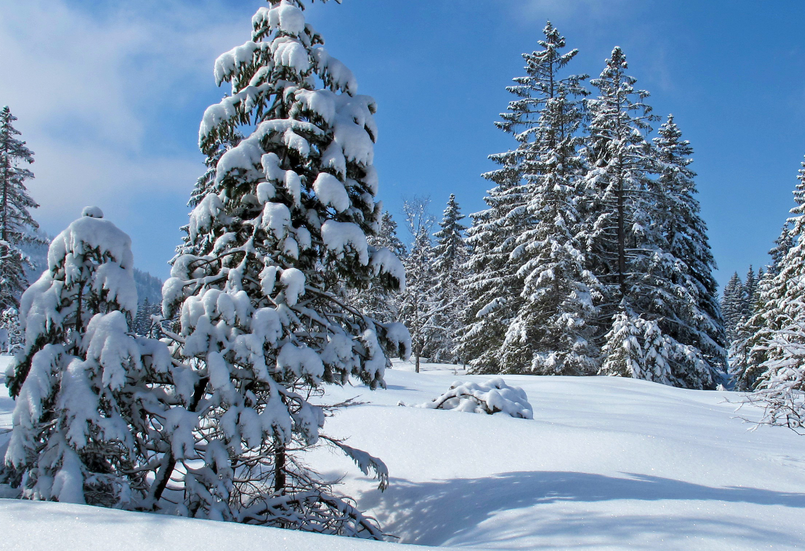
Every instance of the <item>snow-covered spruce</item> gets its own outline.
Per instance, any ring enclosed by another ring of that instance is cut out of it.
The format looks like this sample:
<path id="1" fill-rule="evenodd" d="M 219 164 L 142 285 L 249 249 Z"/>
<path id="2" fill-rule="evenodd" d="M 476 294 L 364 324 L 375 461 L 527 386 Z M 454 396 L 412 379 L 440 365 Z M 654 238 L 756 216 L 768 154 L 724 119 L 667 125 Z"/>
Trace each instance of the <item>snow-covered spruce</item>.
<path id="1" fill-rule="evenodd" d="M 758 323 L 759 319 L 755 317 L 760 281 L 764 278 L 762 267 L 756 274 L 751 264 L 745 281 L 741 281 L 736 272 L 725 287 L 721 303 L 722 314 L 725 324 L 725 332 L 728 344 L 728 359 L 730 383 L 734 390 L 751 390 L 756 380 L 757 372 L 753 375 L 751 370 L 747 371 L 749 364 L 751 346 L 749 342 L 755 332 L 753 328 L 753 321 Z"/>
<path id="2" fill-rule="evenodd" d="M 457 382 L 452 384 L 450 389 L 431 402 L 423 404 L 423 408 L 453 410 L 465 412 L 490 414 L 503 413 L 513 417 L 527 419 L 533 419 L 533 409 L 527 398 L 525 391 L 521 388 L 508 386 L 502 378 L 494 378 L 484 383 L 464 382 Z"/>
<path id="3" fill-rule="evenodd" d="M 764 422 L 775 425 L 784 425 L 802 432 L 805 424 L 805 161 L 797 174 L 798 182 L 794 191 L 795 206 L 778 243 L 788 243 L 784 250 L 780 250 L 771 269 L 761 281 L 758 292 L 757 311 L 750 322 L 752 333 L 747 342 L 751 345 L 746 368 L 738 385 L 744 388 L 756 387 L 757 393 L 748 400 L 762 402 L 766 408 Z"/>
<path id="4" fill-rule="evenodd" d="M 20 245 L 43 242 L 36 232 L 39 226 L 30 214 L 30 210 L 39 206 L 30 196 L 25 185 L 25 180 L 33 178 L 33 173 L 21 165 L 34 163 L 33 152 L 26 147 L 26 143 L 16 138 L 21 133 L 13 127 L 13 122 L 18 119 L 12 115 L 8 106 L 4 106 L 0 112 L 0 311 L 18 307 L 20 297 L 28 283 L 25 272 L 25 267 L 32 267 L 28 256 L 21 250 Z"/>
<path id="5" fill-rule="evenodd" d="M 48 253 L 48 269 L 21 297 L 20 321 L 25 333 L 25 345 L 7 372 L 8 388 L 16 399 L 11 440 L 4 460 L 12 483 L 21 486 L 23 497 L 140 509 L 147 501 L 150 459 L 159 448 L 151 422 L 167 409 L 153 383 L 167 377 L 171 367 L 168 349 L 161 342 L 132 337 L 129 328 L 137 306 L 130 238 L 102 216 L 99 208 L 86 208 L 83 215 L 53 240 Z"/>
<path id="6" fill-rule="evenodd" d="M 582 375 L 594 373 L 597 366 L 598 347 L 593 343 L 595 310 L 593 299 L 599 281 L 584 267 L 584 257 L 578 236 L 582 228 L 582 219 L 579 212 L 580 184 L 584 166 L 579 151 L 581 140 L 578 132 L 583 118 L 582 99 L 587 93 L 581 84 L 587 75 L 561 75 L 561 70 L 577 55 L 577 49 L 564 53 L 565 39 L 549 22 L 543 30 L 545 39 L 538 42 L 543 49 L 526 56 L 528 77 L 517 79 L 519 85 L 512 90 L 523 98 L 514 104 L 538 114 L 537 122 L 523 133 L 529 136 L 528 152 L 521 162 L 527 193 L 526 210 L 530 224 L 515 240 L 516 246 L 510 259 L 522 284 L 518 310 L 508 327 L 501 352 L 504 371 L 519 371 L 550 375 Z"/>
<path id="7" fill-rule="evenodd" d="M 461 363 L 461 358 L 457 355 L 458 334 L 462 327 L 461 316 L 466 308 L 465 296 L 459 284 L 463 265 L 468 261 L 469 253 L 464 234 L 467 228 L 460 222 L 464 217 L 460 212 L 460 208 L 454 194 L 451 194 L 444 210 L 442 220 L 439 224 L 440 228 L 434 235 L 437 244 L 433 247 L 433 268 L 436 277 L 435 292 L 439 306 L 435 319 L 437 330 L 431 339 L 429 354 L 431 361 Z"/>
<path id="8" fill-rule="evenodd" d="M 596 314 L 591 296 L 597 283 L 586 268 L 577 238 L 581 221 L 576 203 L 582 164 L 577 152 L 579 144 L 578 131 L 583 115 L 579 98 L 587 94 L 580 84 L 587 76 L 560 76 L 560 72 L 576 55 L 577 49 L 564 53 L 565 40 L 549 22 L 544 29 L 545 39 L 538 42 L 543 49 L 524 55 L 527 75 L 513 79 L 515 84 L 506 89 L 515 95 L 497 126 L 514 137 L 519 144 L 516 149 L 490 157 L 502 167 L 483 176 L 497 184 L 485 199 L 490 209 L 471 215 L 473 223 L 467 234 L 472 253 L 466 267 L 468 274 L 461 282 L 468 298 L 459 352 L 477 372 L 530 372 L 542 374 L 587 374 L 596 370 L 597 350 L 591 339 L 593 329 L 588 320 Z"/>
<path id="9" fill-rule="evenodd" d="M 724 288 L 722 297 L 720 301 L 720 305 L 725 327 L 725 332 L 727 339 L 730 344 L 736 340 L 737 329 L 744 316 L 743 305 L 744 286 L 742 281 L 737 272 L 735 272 L 730 279 Z M 750 265 L 750 273 L 753 269 Z"/>
<path id="10" fill-rule="evenodd" d="M 184 403 L 168 421 L 173 429 L 173 446 L 158 475 L 162 485 L 154 499 L 178 498 L 180 512 L 191 516 L 254 523 L 357 536 L 381 537 L 377 527 L 337 497 L 301 462 L 300 453 L 320 442 L 333 444 L 365 466 L 367 457 L 320 435 L 326 411 L 308 400 L 324 393 L 323 383 L 344 384 L 352 375 L 372 388 L 384 387 L 383 374 L 392 353 L 407 357 L 411 339 L 400 324 L 376 322 L 349 303 L 350 290 L 376 285 L 392 291 L 404 288 L 402 263 L 388 249 L 369 246 L 367 236 L 377 232 L 381 209 L 375 199 L 378 181 L 372 162 L 377 130 L 374 120 L 375 104 L 371 97 L 358 95 L 354 75 L 324 48 L 323 39 L 305 21 L 300 0 L 273 1 L 254 15 L 252 39 L 220 56 L 215 64 L 215 81 L 231 83 L 231 94 L 205 111 L 198 140 L 211 168 L 196 188 L 186 237 L 172 263 L 171 277 L 163 287 L 164 316 L 173 319 L 173 357 L 191 370 L 182 391 Z M 385 469 L 378 460 L 371 459 L 382 488 L 386 483 Z"/>
<path id="11" fill-rule="evenodd" d="M 641 376 L 653 373 L 667 384 L 691 388 L 714 388 L 726 375 L 726 341 L 712 271 L 715 266 L 694 194 L 693 172 L 689 169 L 691 149 L 670 116 L 652 145 L 644 138 L 655 118 L 644 101 L 649 93 L 634 89 L 635 79 L 625 74 L 628 65 L 621 49 L 616 46 L 600 77 L 591 82 L 599 91 L 597 98 L 587 101 L 590 116 L 586 153 L 590 169 L 585 178 L 585 236 L 588 268 L 600 282 L 599 326 L 598 337 L 604 339 L 604 352 L 620 349 L 622 330 L 630 324 L 642 350 L 641 361 L 656 360 L 660 363 L 639 365 L 637 370 L 615 364 L 611 358 L 604 360 L 600 373 L 613 374 L 625 371 Z"/>
<path id="12" fill-rule="evenodd" d="M 655 196 L 649 218 L 652 222 L 651 238 L 653 254 L 647 256 L 640 272 L 645 275 L 637 281 L 636 296 L 654 295 L 653 300 L 645 300 L 641 307 L 647 318 L 656 320 L 658 328 L 672 345 L 671 354 L 667 356 L 674 384 L 694 388 L 709 388 L 725 379 L 727 340 L 717 294 L 717 284 L 712 274 L 716 266 L 707 235 L 707 227 L 700 215 L 700 206 L 696 197 L 695 174 L 689 167 L 693 150 L 670 114 L 658 132 L 659 136 L 653 139 L 656 178 L 648 191 Z"/>

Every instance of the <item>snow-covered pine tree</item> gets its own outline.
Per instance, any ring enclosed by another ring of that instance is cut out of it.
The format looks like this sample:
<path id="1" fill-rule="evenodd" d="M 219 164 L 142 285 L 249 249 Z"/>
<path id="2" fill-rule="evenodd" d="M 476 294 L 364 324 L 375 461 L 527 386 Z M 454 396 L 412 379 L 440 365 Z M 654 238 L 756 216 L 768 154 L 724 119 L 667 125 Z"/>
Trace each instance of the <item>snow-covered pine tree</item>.
<path id="1" fill-rule="evenodd" d="M 759 269 L 757 276 L 751 264 L 743 283 L 736 272 L 725 288 L 721 306 L 725 322 L 725 329 L 729 346 L 728 351 L 729 374 L 732 387 L 738 390 L 749 390 L 754 384 L 754 377 L 751 383 L 745 376 L 748 365 L 750 347 L 749 340 L 756 331 L 752 324 L 761 320 L 754 317 L 760 283 L 763 279 L 763 270 Z"/>
<path id="2" fill-rule="evenodd" d="M 649 92 L 634 89 L 636 79 L 624 73 L 628 67 L 625 56 L 620 47 L 615 47 L 600 77 L 590 82 L 598 89 L 598 97 L 586 100 L 590 119 L 587 130 L 586 159 L 590 167 L 585 179 L 586 203 L 583 214 L 585 218 L 584 238 L 586 242 L 588 268 L 600 279 L 603 298 L 601 308 L 602 334 L 609 331 L 609 325 L 617 311 L 632 311 L 629 280 L 642 238 L 635 230 L 649 226 L 645 222 L 645 191 L 651 187 L 649 176 L 653 160 L 650 146 L 645 137 L 656 117 L 651 114 L 651 107 L 643 103 Z"/>
<path id="3" fill-rule="evenodd" d="M 468 260 L 469 252 L 463 235 L 467 228 L 460 222 L 464 218 L 454 194 L 451 194 L 444 210 L 442 220 L 439 224 L 440 228 L 434 235 L 436 243 L 433 249 L 433 268 L 436 280 L 435 294 L 441 306 L 436 316 L 436 324 L 439 330 L 433 337 L 430 348 L 433 361 L 452 363 L 462 361 L 456 351 L 458 333 L 462 326 L 461 316 L 466 307 L 465 297 L 459 283 L 463 267 Z"/>
<path id="4" fill-rule="evenodd" d="M 534 182 L 529 179 L 543 169 L 539 164 L 549 147 L 554 147 L 573 134 L 579 123 L 578 108 L 574 98 L 585 93 L 580 86 L 581 77 L 573 76 L 560 79 L 557 73 L 577 54 L 576 49 L 566 53 L 559 52 L 565 45 L 564 39 L 549 21 L 544 30 L 545 40 L 538 41 L 543 50 L 524 54 L 526 75 L 513 79 L 515 84 L 506 89 L 517 97 L 511 101 L 496 126 L 514 137 L 518 144 L 517 149 L 489 156 L 502 167 L 482 175 L 496 184 L 485 199 L 490 209 L 471 215 L 473 222 L 467 233 L 467 242 L 472 252 L 465 269 L 468 274 L 461 282 L 468 300 L 458 353 L 478 372 L 521 371 L 531 365 L 534 353 L 527 342 L 526 331 L 537 329 L 520 323 L 512 325 L 524 303 L 524 281 L 530 270 L 519 269 L 532 258 L 522 254 L 525 245 L 519 240 L 536 222 L 528 204 L 534 197 Z M 550 128 L 540 126 L 540 118 L 552 102 L 552 111 Z M 569 148 L 575 152 L 575 143 L 571 143 Z M 567 175 L 575 169 L 568 167 Z"/>
<path id="5" fill-rule="evenodd" d="M 767 315 L 776 316 L 772 311 L 773 304 L 764 305 L 761 301 L 770 299 L 777 294 L 773 285 L 774 279 L 773 274 L 777 271 L 773 265 L 758 281 L 756 294 L 757 302 L 749 318 L 743 317 L 736 330 L 735 340 L 731 343 L 729 352 L 730 376 L 734 390 L 743 391 L 751 391 L 755 389 L 759 378 L 763 371 L 762 365 L 766 359 L 766 347 L 760 344 L 771 336 L 767 329 Z"/>
<path id="6" fill-rule="evenodd" d="M 695 174 L 690 168 L 692 149 L 688 141 L 681 139 L 682 134 L 670 115 L 654 140 L 654 167 L 657 177 L 645 191 L 643 229 L 638 234 L 633 266 L 632 302 L 645 319 L 655 322 L 665 339 L 657 341 L 670 356 L 666 358 L 674 385 L 692 388 L 713 388 L 725 377 L 727 344 L 717 294 L 717 284 L 712 274 L 715 263 L 708 241 L 706 224 L 701 218 L 694 180 Z"/>
<path id="7" fill-rule="evenodd" d="M 756 316 L 760 316 L 762 328 L 749 340 L 753 345 L 750 353 L 749 368 L 744 375 L 744 379 L 750 379 L 753 373 L 760 373 L 755 387 L 766 406 L 764 421 L 771 424 L 788 426 L 800 431 L 805 421 L 805 346 L 805 161 L 797 176 L 799 181 L 794 192 L 795 206 L 790 212 L 794 215 L 787 220 L 787 239 L 790 245 L 787 251 L 766 275 L 767 285 L 761 285 Z"/>
<path id="8" fill-rule="evenodd" d="M 728 282 L 724 289 L 721 301 L 721 309 L 725 327 L 725 331 L 727 339 L 730 344 L 734 342 L 736 337 L 736 332 L 739 324 L 744 316 L 744 298 L 745 294 L 743 284 L 736 271 Z"/>
<path id="9" fill-rule="evenodd" d="M 762 276 L 762 270 L 760 270 L 756 276 L 752 265 L 750 265 L 741 289 L 742 291 L 740 303 L 741 307 L 741 317 L 749 319 L 753 314 L 757 298 L 758 286 L 759 281 Z M 791 247 L 787 247 L 786 251 Z"/>
<path id="10" fill-rule="evenodd" d="M 415 372 L 420 373 L 420 360 L 423 355 L 430 356 L 432 340 L 443 330 L 438 325 L 438 315 L 445 307 L 437 295 L 437 284 L 431 235 L 434 218 L 428 213 L 429 198 L 417 198 L 404 201 L 403 208 L 408 228 L 414 239 L 409 253 L 404 260 L 406 275 L 406 288 L 400 299 L 399 319 L 411 331 L 412 353 L 415 359 Z"/>
<path id="11" fill-rule="evenodd" d="M 25 243 L 43 242 L 34 232 L 39 227 L 29 211 L 39 206 L 30 196 L 25 185 L 25 180 L 33 178 L 33 173 L 21 165 L 34 163 L 33 152 L 26 147 L 26 143 L 18 139 L 20 132 L 14 128 L 13 123 L 17 118 L 12 115 L 8 106 L 4 106 L 0 112 L 0 311 L 18 306 L 20 296 L 26 288 L 28 283 L 25 273 L 25 266 L 31 264 L 19 246 Z"/>
<path id="12" fill-rule="evenodd" d="M 325 50 L 322 37 L 305 23 L 301 0 L 274 0 L 254 15 L 252 39 L 220 56 L 214 65 L 217 83 L 231 83 L 231 94 L 206 110 L 200 129 L 200 149 L 211 158 L 220 154 L 222 143 L 237 130 L 251 133 L 220 155 L 204 194 L 191 214 L 186 237 L 163 289 L 163 307 L 167 316 L 178 313 L 173 357 L 193 369 L 192 389 L 184 403 L 185 413 L 175 419 L 178 436 L 158 475 L 166 484 L 173 474 L 181 479 L 181 509 L 188 515 L 379 538 L 378 528 L 345 502 L 332 496 L 322 482 L 301 463 L 297 454 L 319 442 L 330 442 L 352 457 L 364 471 L 374 469 L 384 487 L 387 480 L 385 467 L 371 456 L 320 435 L 325 410 L 309 402 L 309 396 L 323 394 L 323 383 L 344 383 L 353 375 L 372 388 L 381 387 L 390 352 L 406 355 L 410 342 L 404 326 L 378 323 L 343 300 L 342 289 L 365 288 L 375 279 L 390 290 L 404 287 L 403 265 L 390 250 L 369 247 L 366 238 L 377 230 L 381 207 L 375 201 L 378 176 L 372 164 L 377 131 L 374 120 L 375 102 L 359 94 L 353 74 Z"/>
<path id="13" fill-rule="evenodd" d="M 759 268 L 752 300 L 749 300 L 749 292 L 744 293 L 742 300 L 747 315 L 739 325 L 735 341 L 730 347 L 730 374 L 735 390 L 750 391 L 755 390 L 765 369 L 764 364 L 768 358 L 766 343 L 774 337 L 774 333 L 782 327 L 783 313 L 780 309 L 784 288 L 781 281 L 777 277 L 782 269 L 784 260 L 796 243 L 792 225 L 796 221 L 794 217 L 786 220 L 777 239 L 774 246 L 769 252 L 772 261 L 765 272 Z M 799 175 L 800 182 L 794 192 L 795 201 L 797 205 L 792 212 L 805 202 L 805 197 L 802 192 L 802 170 Z M 751 267 L 746 279 L 752 283 L 752 272 Z"/>
<path id="14" fill-rule="evenodd" d="M 141 509 L 147 500 L 152 455 L 161 449 L 152 420 L 158 416 L 157 426 L 163 426 L 167 407 L 152 386 L 172 370 L 168 348 L 158 341 L 136 338 L 130 335 L 130 326 L 137 304 L 129 236 L 104 219 L 98 207 L 87 207 L 82 216 L 54 239 L 49 250 L 47 271 L 22 295 L 20 317 L 25 333 L 25 345 L 7 372 L 9 391 L 16 398 L 11 438 L 5 459 L 13 483 L 20 485 L 25 498 Z"/>
<path id="15" fill-rule="evenodd" d="M 518 268 L 517 275 L 523 282 L 519 308 L 508 328 L 501 352 L 503 371 L 518 371 L 549 375 L 579 375 L 596 373 L 599 350 L 592 341 L 595 328 L 591 323 L 595 313 L 592 296 L 598 282 L 585 267 L 577 236 L 581 228 L 577 200 L 583 164 L 578 152 L 581 141 L 578 131 L 583 118 L 582 99 L 588 92 L 580 85 L 587 75 L 560 76 L 560 71 L 577 55 L 577 49 L 563 54 L 565 40 L 549 22 L 544 29 L 545 39 L 538 42 L 543 49 L 525 56 L 529 77 L 521 79 L 518 94 L 523 96 L 538 118 L 534 127 L 529 129 L 529 146 L 521 165 L 528 197 L 526 208 L 531 223 L 516 239 L 516 246 L 509 261 Z"/>

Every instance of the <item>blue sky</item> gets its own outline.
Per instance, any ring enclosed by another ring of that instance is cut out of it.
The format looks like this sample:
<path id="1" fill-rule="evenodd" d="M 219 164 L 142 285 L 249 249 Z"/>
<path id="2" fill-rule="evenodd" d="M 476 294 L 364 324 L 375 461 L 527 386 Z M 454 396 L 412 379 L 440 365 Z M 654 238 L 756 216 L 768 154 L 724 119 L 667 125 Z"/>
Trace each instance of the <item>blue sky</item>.
<path id="1" fill-rule="evenodd" d="M 362 93 L 374 96 L 378 103 L 379 140 L 374 158 L 381 177 L 380 199 L 399 220 L 402 198 L 429 194 L 434 214 L 439 216 L 450 193 L 455 193 L 465 214 L 484 208 L 483 197 L 490 184 L 479 176 L 494 167 L 486 156 L 513 147 L 512 140 L 492 125 L 511 98 L 504 87 L 523 72 L 521 53 L 534 50 L 548 18 L 580 53 L 567 70 L 597 77 L 614 45 L 623 47 L 638 86 L 651 92 L 648 102 L 663 119 L 670 112 L 693 147 L 699 195 L 723 286 L 734 270 L 743 275 L 750 264 L 761 265 L 792 204 L 791 194 L 805 149 L 805 41 L 801 29 L 805 8 L 801 0 L 762 3 L 755 0 L 667 1 L 627 0 L 432 0 L 425 2 L 344 0 L 342 5 L 316 3 L 306 11 L 308 21 L 324 36 L 329 51 L 354 71 Z M 214 85 L 211 68 L 217 55 L 249 39 L 251 14 L 265 3 L 260 0 L 122 0 L 103 2 L 80 0 L 0 0 L 0 47 L 5 73 L 0 82 L 0 104 L 8 104 L 19 119 L 17 126 L 37 156 L 30 191 L 42 206 L 35 215 L 50 234 L 62 230 L 87 204 L 96 204 L 133 238 L 136 265 L 163 278 L 187 217 L 186 200 L 204 165 L 195 145 L 202 111 L 225 92 Z"/>

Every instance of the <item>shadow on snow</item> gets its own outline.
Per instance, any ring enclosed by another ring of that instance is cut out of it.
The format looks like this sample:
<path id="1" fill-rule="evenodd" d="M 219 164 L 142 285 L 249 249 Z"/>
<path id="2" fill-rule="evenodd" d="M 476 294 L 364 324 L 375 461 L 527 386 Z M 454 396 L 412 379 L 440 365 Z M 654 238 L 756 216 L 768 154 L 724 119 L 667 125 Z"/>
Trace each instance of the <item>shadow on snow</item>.
<path id="1" fill-rule="evenodd" d="M 796 547 L 801 543 L 797 535 L 781 533 L 771 527 L 751 526 L 738 516 L 731 516 L 728 508 L 698 516 L 693 505 L 689 515 L 669 515 L 660 509 L 647 507 L 644 515 L 586 512 L 577 508 L 572 511 L 525 511 L 526 508 L 547 504 L 633 500 L 642 501 L 679 500 L 750 504 L 805 509 L 805 494 L 781 492 L 745 487 L 713 487 L 653 476 L 625 473 L 623 478 L 575 472 L 513 472 L 480 479 L 457 479 L 419 483 L 394 478 L 387 492 L 369 491 L 358 500 L 361 510 L 371 509 L 381 523 L 385 532 L 399 537 L 402 542 L 424 545 L 481 545 L 526 537 L 579 536 L 623 544 L 644 534 L 657 538 L 698 537 L 787 542 Z M 504 511 L 508 515 L 505 521 L 482 526 L 483 522 Z M 792 511 L 791 515 L 801 515 L 804 511 Z M 561 547 L 569 546 L 566 539 Z"/>

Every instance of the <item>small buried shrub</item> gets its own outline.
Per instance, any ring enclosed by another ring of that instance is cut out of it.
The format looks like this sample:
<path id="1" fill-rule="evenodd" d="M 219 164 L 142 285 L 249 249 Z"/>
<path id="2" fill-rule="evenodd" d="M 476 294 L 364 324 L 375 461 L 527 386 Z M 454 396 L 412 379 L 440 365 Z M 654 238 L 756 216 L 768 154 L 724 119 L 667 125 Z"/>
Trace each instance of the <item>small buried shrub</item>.
<path id="1" fill-rule="evenodd" d="M 504 413 L 516 418 L 533 419 L 533 409 L 528 401 L 526 393 L 522 388 L 509 386 L 499 377 L 480 384 L 472 382 L 456 382 L 452 384 L 449 390 L 431 402 L 421 406 L 430 409 L 452 409 L 465 412 L 493 414 L 498 413 Z"/>

